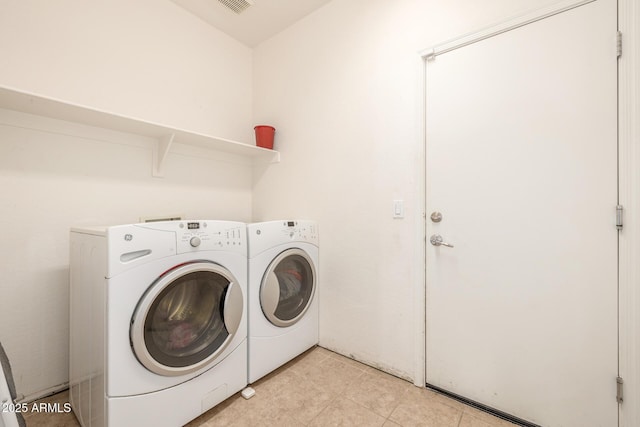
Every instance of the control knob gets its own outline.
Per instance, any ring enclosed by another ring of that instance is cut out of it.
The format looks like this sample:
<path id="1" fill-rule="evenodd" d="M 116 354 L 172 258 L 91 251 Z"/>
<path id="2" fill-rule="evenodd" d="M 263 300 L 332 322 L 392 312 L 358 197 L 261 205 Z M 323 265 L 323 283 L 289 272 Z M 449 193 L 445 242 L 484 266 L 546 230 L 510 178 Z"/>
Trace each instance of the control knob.
<path id="1" fill-rule="evenodd" d="M 190 245 L 193 247 L 197 247 L 201 244 L 201 240 L 199 237 L 195 236 L 190 239 Z"/>

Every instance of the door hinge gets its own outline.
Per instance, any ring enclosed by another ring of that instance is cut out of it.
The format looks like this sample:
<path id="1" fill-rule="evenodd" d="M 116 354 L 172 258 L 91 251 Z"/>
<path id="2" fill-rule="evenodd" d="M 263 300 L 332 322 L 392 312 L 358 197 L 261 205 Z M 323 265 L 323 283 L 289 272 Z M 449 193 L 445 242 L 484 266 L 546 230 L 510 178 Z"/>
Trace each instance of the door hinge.
<path id="1" fill-rule="evenodd" d="M 620 58 L 622 54 L 622 33 L 619 31 L 617 31 L 616 36 L 616 47 L 617 57 Z"/>
<path id="2" fill-rule="evenodd" d="M 617 205 L 616 208 L 616 228 L 620 231 L 623 227 L 623 206 L 621 205 Z"/>
<path id="3" fill-rule="evenodd" d="M 616 379 L 617 387 L 617 392 L 616 399 L 618 403 L 623 403 L 624 398 L 623 393 L 623 385 L 624 381 L 621 377 L 617 377 Z"/>

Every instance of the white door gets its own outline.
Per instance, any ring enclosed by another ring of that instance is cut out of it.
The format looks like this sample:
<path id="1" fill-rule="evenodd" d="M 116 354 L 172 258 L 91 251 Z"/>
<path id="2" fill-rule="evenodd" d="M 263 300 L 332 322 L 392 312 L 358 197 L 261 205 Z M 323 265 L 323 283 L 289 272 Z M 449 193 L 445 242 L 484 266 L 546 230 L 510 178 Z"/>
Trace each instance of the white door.
<path id="1" fill-rule="evenodd" d="M 427 190 L 427 345 L 426 372 L 428 384 L 543 426 L 617 426 L 616 378 L 617 374 L 617 233 L 614 216 L 617 202 L 617 117 L 616 0 L 598 0 L 438 55 L 427 63 L 426 156 Z M 431 245 L 429 238 L 436 234 L 453 247 Z M 441 221 L 430 219 L 433 212 L 441 213 Z"/>

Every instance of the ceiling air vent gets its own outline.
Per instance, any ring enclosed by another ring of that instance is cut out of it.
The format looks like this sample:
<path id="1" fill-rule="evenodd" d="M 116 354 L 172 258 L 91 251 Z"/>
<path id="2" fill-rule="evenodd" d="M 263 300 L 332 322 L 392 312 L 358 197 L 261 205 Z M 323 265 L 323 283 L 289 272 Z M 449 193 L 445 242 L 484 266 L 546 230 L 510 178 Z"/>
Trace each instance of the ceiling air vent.
<path id="1" fill-rule="evenodd" d="M 217 0 L 222 4 L 237 14 L 241 13 L 254 4 L 252 0 Z"/>

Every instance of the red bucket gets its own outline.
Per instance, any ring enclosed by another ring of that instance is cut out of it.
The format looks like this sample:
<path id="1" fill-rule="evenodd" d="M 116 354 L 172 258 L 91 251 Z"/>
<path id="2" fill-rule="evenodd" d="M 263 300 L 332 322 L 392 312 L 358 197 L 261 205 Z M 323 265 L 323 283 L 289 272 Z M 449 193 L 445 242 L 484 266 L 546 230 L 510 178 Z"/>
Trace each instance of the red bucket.
<path id="1" fill-rule="evenodd" d="M 273 149 L 275 129 L 274 127 L 266 125 L 259 125 L 254 127 L 256 139 L 256 146 L 269 149 Z"/>

